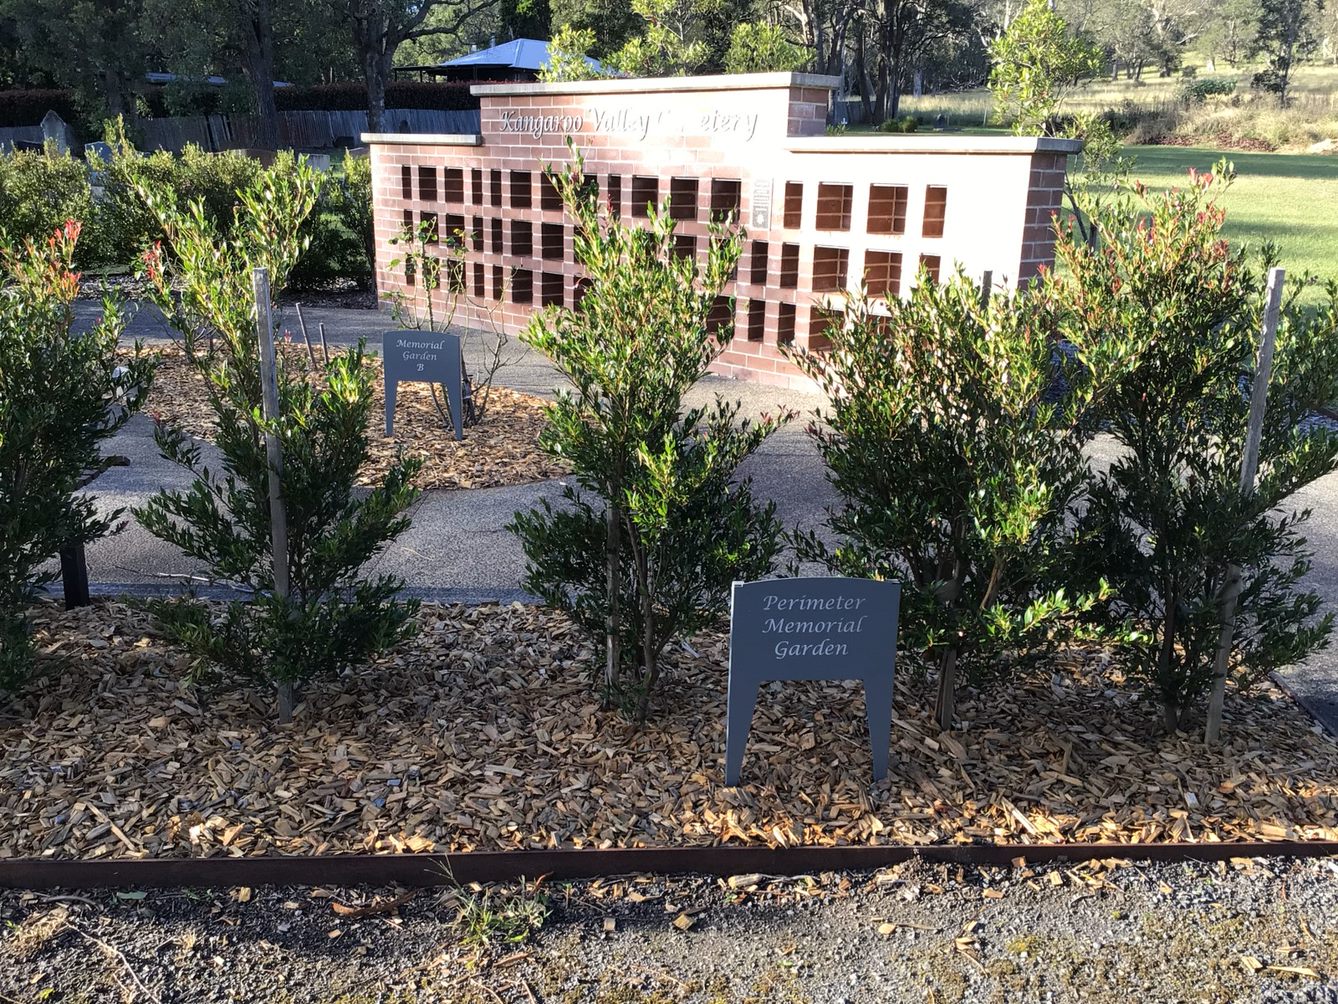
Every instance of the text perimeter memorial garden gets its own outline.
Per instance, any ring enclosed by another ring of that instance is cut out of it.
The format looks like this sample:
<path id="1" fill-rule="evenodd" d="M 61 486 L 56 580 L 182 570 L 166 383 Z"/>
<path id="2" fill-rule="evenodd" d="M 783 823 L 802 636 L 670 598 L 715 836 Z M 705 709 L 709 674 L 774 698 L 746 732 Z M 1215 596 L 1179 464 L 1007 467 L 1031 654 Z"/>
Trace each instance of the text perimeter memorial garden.
<path id="1" fill-rule="evenodd" d="M 557 389 L 536 421 L 528 477 L 562 479 L 499 525 L 524 549 L 526 604 L 426 603 L 382 558 L 409 531 L 424 495 L 461 482 L 421 482 L 433 457 L 385 447 L 380 346 L 284 342 L 279 296 L 307 241 L 302 226 L 328 183 L 299 158 L 261 170 L 241 188 L 227 222 L 128 166 L 128 187 L 156 228 L 137 260 L 144 291 L 176 334 L 170 350 L 122 344 L 126 305 L 107 298 L 91 331 L 74 325 L 78 223 L 6 251 L 0 307 L 0 744 L 0 859 L 96 859 L 631 847 L 1222 842 L 1338 839 L 1338 747 L 1269 677 L 1327 644 L 1330 616 L 1305 583 L 1309 556 L 1297 493 L 1338 466 L 1338 435 L 1315 416 L 1338 397 L 1338 286 L 1315 305 L 1315 283 L 1221 237 L 1227 167 L 1158 195 L 1124 181 L 1112 196 L 1063 171 L 1076 146 L 1030 141 L 812 137 L 821 79 L 734 78 L 746 110 L 695 108 L 707 91 L 692 84 L 671 133 L 632 139 L 639 160 L 617 168 L 605 133 L 536 127 L 499 153 L 489 104 L 557 98 L 543 120 L 636 122 L 635 101 L 664 102 L 679 82 L 638 81 L 484 90 L 484 136 L 449 142 L 385 136 L 374 140 L 378 275 L 420 355 L 448 345 L 489 301 L 498 325 L 550 362 Z M 60 552 L 112 533 L 125 520 L 209 569 L 210 590 L 119 596 L 67 611 L 44 594 Z M 454 449 L 450 382 L 471 390 L 462 441 L 511 437 L 505 370 L 475 349 L 464 367 L 413 389 L 442 450 Z M 788 525 L 750 479 L 775 435 L 811 442 L 837 500 L 820 526 Z M 117 513 L 94 502 L 118 433 L 157 410 L 156 447 L 184 473 Z M 872 696 L 894 673 L 891 648 L 859 653 L 863 589 L 889 584 L 896 639 L 888 776 L 873 782 L 881 745 Z M 783 390 L 769 414 L 747 415 L 711 369 L 804 381 L 826 401 L 799 414 Z M 738 785 L 725 784 L 726 709 L 744 657 L 763 663 L 758 693 Z M 726 161 L 697 127 L 747 116 L 768 145 Z M 772 581 L 766 620 L 730 627 L 733 584 Z M 872 272 L 896 254 L 897 282 Z"/>

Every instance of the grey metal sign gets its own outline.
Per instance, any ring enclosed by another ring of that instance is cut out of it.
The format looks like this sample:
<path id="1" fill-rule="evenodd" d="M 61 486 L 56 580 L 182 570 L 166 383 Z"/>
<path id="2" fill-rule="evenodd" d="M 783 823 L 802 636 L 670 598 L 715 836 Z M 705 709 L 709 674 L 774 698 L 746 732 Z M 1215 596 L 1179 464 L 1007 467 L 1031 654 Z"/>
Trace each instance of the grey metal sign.
<path id="1" fill-rule="evenodd" d="M 382 353 L 385 384 L 385 435 L 392 436 L 397 386 L 400 381 L 417 381 L 441 384 L 445 389 L 456 441 L 463 439 L 463 385 L 460 335 L 402 329 L 384 332 Z"/>
<path id="2" fill-rule="evenodd" d="M 886 777 L 889 759 L 900 583 L 856 578 L 806 577 L 733 584 L 727 706 L 726 785 L 738 785 L 746 743 L 760 684 L 770 681 L 833 680 L 863 681 L 875 781 Z"/>

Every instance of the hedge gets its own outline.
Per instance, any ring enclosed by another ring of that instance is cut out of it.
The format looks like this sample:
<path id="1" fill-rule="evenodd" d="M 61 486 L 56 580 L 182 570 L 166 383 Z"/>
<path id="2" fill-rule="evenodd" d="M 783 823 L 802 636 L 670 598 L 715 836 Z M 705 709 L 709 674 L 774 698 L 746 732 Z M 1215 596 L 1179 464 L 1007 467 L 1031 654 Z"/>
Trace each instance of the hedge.
<path id="1" fill-rule="evenodd" d="M 479 99 L 469 92 L 474 82 L 433 82 L 393 81 L 387 87 L 385 107 L 408 109 L 475 110 L 479 108 Z M 368 106 L 367 91 L 364 84 L 353 82 L 283 88 L 274 92 L 278 110 L 366 111 Z"/>
<path id="2" fill-rule="evenodd" d="M 23 89 L 19 90 L 0 90 L 0 128 L 37 126 L 49 111 L 54 111 L 68 123 L 75 123 L 80 117 L 74 92 L 60 89 Z"/>

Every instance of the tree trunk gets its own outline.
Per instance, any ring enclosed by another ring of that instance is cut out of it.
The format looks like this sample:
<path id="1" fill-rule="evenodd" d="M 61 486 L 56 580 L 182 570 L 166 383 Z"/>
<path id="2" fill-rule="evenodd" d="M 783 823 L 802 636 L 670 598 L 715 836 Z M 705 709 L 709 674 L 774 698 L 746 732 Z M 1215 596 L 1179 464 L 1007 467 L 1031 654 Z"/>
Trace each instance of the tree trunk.
<path id="1" fill-rule="evenodd" d="M 391 59 L 389 54 L 384 51 L 369 53 L 364 62 L 368 99 L 368 130 L 374 133 L 386 131 L 385 113 L 386 91 L 391 71 Z"/>
<path id="2" fill-rule="evenodd" d="M 271 0 L 252 0 L 249 16 L 244 23 L 246 75 L 253 88 L 257 126 L 255 142 L 262 149 L 277 150 L 279 145 L 278 113 L 274 95 L 274 45 Z"/>
<path id="3" fill-rule="evenodd" d="M 872 87 L 866 59 L 866 38 L 862 27 L 858 33 L 856 57 L 856 70 L 860 84 L 860 96 L 866 124 L 877 127 L 880 123 L 875 120 L 871 96 Z"/>

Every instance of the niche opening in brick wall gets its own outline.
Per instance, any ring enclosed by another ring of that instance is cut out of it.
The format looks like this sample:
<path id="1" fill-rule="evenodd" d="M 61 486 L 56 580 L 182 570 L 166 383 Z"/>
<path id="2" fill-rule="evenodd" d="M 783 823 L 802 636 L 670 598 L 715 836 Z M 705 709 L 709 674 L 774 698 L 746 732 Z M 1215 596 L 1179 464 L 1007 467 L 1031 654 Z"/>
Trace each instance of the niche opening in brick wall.
<path id="1" fill-rule="evenodd" d="M 495 301 L 502 302 L 505 288 L 504 271 L 502 267 L 495 265 L 491 267 L 491 298 Z"/>
<path id="2" fill-rule="evenodd" d="M 511 224 L 510 245 L 509 254 L 524 257 L 533 257 L 533 229 L 530 222 L 513 220 Z"/>
<path id="3" fill-rule="evenodd" d="M 471 219 L 470 240 L 470 246 L 475 251 L 482 252 L 484 248 L 483 219 L 480 216 L 476 216 Z"/>
<path id="4" fill-rule="evenodd" d="M 808 307 L 808 329 L 806 333 L 806 347 L 811 350 L 818 351 L 829 349 L 831 345 L 830 329 L 844 324 L 844 316 L 841 311 L 817 305 Z"/>
<path id="5" fill-rule="evenodd" d="M 528 269 L 513 269 L 511 283 L 511 302 L 517 304 L 529 304 L 533 302 L 533 273 Z"/>
<path id="6" fill-rule="evenodd" d="M 436 167 L 421 165 L 418 168 L 418 199 L 422 202 L 434 202 L 438 200 L 437 177 Z"/>
<path id="7" fill-rule="evenodd" d="M 550 260 L 562 260 L 564 253 L 564 229 L 562 224 L 552 223 L 542 223 L 540 231 L 540 251 L 542 258 Z"/>
<path id="8" fill-rule="evenodd" d="M 694 178 L 686 178 L 676 177 L 670 179 L 670 200 L 669 213 L 671 218 L 677 220 L 695 220 L 698 212 L 699 179 Z"/>
<path id="9" fill-rule="evenodd" d="M 500 218 L 494 218 L 489 221 L 489 251 L 493 253 L 503 253 L 504 249 L 503 242 L 503 235 L 504 231 L 503 222 Z"/>
<path id="10" fill-rule="evenodd" d="M 407 200 L 412 200 L 413 196 L 413 179 L 412 168 L 407 165 L 403 165 L 400 170 L 401 182 L 401 193 L 403 198 Z"/>
<path id="11" fill-rule="evenodd" d="M 739 216 L 741 203 L 741 181 L 734 179 L 713 179 L 711 183 L 710 211 L 713 218 L 720 219 L 731 216 L 737 220 Z"/>
<path id="12" fill-rule="evenodd" d="M 606 177 L 605 192 L 610 215 L 616 220 L 621 214 L 622 206 L 622 178 L 618 175 L 611 174 Z"/>
<path id="13" fill-rule="evenodd" d="M 532 204 L 532 180 L 530 172 L 512 170 L 510 174 L 510 205 L 514 208 L 530 208 Z"/>
<path id="14" fill-rule="evenodd" d="M 783 243 L 781 252 L 780 284 L 782 288 L 795 289 L 798 284 L 799 256 L 799 245 L 790 243 Z"/>
<path id="15" fill-rule="evenodd" d="M 931 281 L 937 284 L 940 280 L 941 257 L 937 255 L 922 255 L 920 257 L 920 263 L 927 273 Z"/>
<path id="16" fill-rule="evenodd" d="M 870 190 L 869 213 L 867 230 L 871 233 L 898 235 L 904 234 L 905 230 L 907 210 L 907 190 L 906 186 L 872 185 Z"/>
<path id="17" fill-rule="evenodd" d="M 561 196 L 551 176 L 545 171 L 540 173 L 540 209 L 546 211 L 561 210 L 563 206 Z"/>
<path id="18" fill-rule="evenodd" d="M 448 203 L 463 204 L 465 200 L 463 168 L 446 168 L 444 172 L 444 201 Z"/>
<path id="19" fill-rule="evenodd" d="M 675 234 L 673 240 L 673 254 L 677 257 L 691 259 L 695 257 L 696 251 L 696 239 L 690 235 L 682 234 Z"/>
<path id="20" fill-rule="evenodd" d="M 560 273 L 543 273 L 541 279 L 540 295 L 541 301 L 541 306 L 562 306 L 564 301 L 565 277 Z"/>
<path id="21" fill-rule="evenodd" d="M 897 252 L 871 250 L 866 252 L 864 277 L 869 296 L 879 298 L 894 298 L 899 295 L 902 269 L 902 254 Z"/>
<path id="22" fill-rule="evenodd" d="M 766 301 L 754 299 L 748 302 L 746 316 L 746 336 L 748 341 L 760 343 L 764 340 L 766 317 Z"/>
<path id="23" fill-rule="evenodd" d="M 419 216 L 419 231 L 417 236 L 421 236 L 426 243 L 437 244 L 440 238 L 438 216 L 436 212 L 422 211 Z"/>
<path id="24" fill-rule="evenodd" d="M 734 305 L 732 298 L 727 296 L 716 296 L 713 300 L 711 309 L 708 313 L 706 324 L 708 333 L 723 341 L 733 337 Z"/>
<path id="25" fill-rule="evenodd" d="M 581 276 L 574 281 L 573 288 L 572 305 L 573 309 L 578 308 L 592 286 L 592 280 L 586 276 Z"/>
<path id="26" fill-rule="evenodd" d="M 818 187 L 818 200 L 816 222 L 816 228 L 820 230 L 837 231 L 849 231 L 851 224 L 851 216 L 853 200 L 853 190 L 850 184 L 820 183 Z"/>
<path id="27" fill-rule="evenodd" d="M 481 169 L 472 169 L 470 176 L 470 200 L 472 205 L 480 206 L 484 204 L 483 189 L 483 177 Z"/>
<path id="28" fill-rule="evenodd" d="M 472 267 L 473 283 L 472 293 L 477 297 L 482 297 L 486 295 L 485 286 L 485 268 L 482 262 L 475 262 Z"/>
<path id="29" fill-rule="evenodd" d="M 632 201 L 631 216 L 641 218 L 648 218 L 650 207 L 658 205 L 659 195 L 659 178 L 650 176 L 633 176 L 632 180 L 631 197 Z"/>
<path id="30" fill-rule="evenodd" d="M 802 217 L 803 183 L 790 181 L 786 183 L 784 192 L 783 213 L 783 226 L 788 229 L 798 229 L 801 225 Z"/>
<path id="31" fill-rule="evenodd" d="M 465 216 L 454 214 L 447 214 L 443 219 L 443 229 L 442 238 L 450 246 L 463 248 L 465 239 Z"/>
<path id="32" fill-rule="evenodd" d="M 943 237 L 946 215 L 947 188 L 939 186 L 927 186 L 926 191 L 922 236 L 929 238 Z"/>
<path id="33" fill-rule="evenodd" d="M 446 273 L 448 288 L 452 293 L 462 294 L 466 292 L 466 264 L 462 258 L 451 258 L 446 261 Z"/>
<path id="34" fill-rule="evenodd" d="M 788 345 L 794 343 L 796 322 L 796 305 L 788 303 L 779 303 L 778 310 L 777 345 Z"/>
<path id="35" fill-rule="evenodd" d="M 490 188 L 490 204 L 494 207 L 500 208 L 503 204 L 503 186 L 502 171 L 499 169 L 492 169 L 489 176 Z"/>
<path id="36" fill-rule="evenodd" d="M 819 292 L 832 292 L 844 290 L 846 286 L 846 278 L 849 260 L 849 250 L 845 248 L 818 246 L 814 248 L 813 290 Z"/>
<path id="37" fill-rule="evenodd" d="M 749 274 L 749 281 L 756 285 L 765 285 L 767 281 L 769 246 L 767 242 L 761 241 L 752 241 L 750 245 Z"/>

